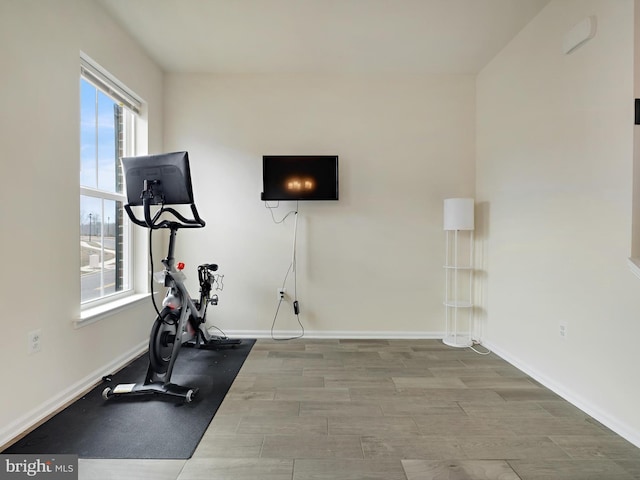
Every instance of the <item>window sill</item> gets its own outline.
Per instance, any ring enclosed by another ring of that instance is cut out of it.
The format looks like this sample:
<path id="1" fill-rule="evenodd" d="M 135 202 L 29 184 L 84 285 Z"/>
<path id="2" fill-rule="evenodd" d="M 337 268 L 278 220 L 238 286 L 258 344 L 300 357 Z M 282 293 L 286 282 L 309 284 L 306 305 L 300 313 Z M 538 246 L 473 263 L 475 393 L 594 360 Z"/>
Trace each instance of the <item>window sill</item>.
<path id="1" fill-rule="evenodd" d="M 628 261 L 629 267 L 632 272 L 633 273 L 638 277 L 640 278 L 640 258 L 629 258 Z"/>
<path id="2" fill-rule="evenodd" d="M 142 293 L 140 294 L 135 294 L 122 298 L 82 311 L 80 315 L 80 318 L 74 321 L 75 328 L 80 328 L 100 320 L 118 313 L 140 302 L 149 298 L 149 293 Z"/>

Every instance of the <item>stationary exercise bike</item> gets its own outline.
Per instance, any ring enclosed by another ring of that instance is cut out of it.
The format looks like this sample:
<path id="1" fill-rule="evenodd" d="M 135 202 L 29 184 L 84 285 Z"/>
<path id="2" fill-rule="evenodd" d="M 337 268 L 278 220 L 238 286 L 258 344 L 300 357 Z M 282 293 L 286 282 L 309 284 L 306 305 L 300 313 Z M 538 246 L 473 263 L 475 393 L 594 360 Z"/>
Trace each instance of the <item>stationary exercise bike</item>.
<path id="1" fill-rule="evenodd" d="M 169 229 L 168 256 L 162 260 L 164 270 L 154 275 L 155 279 L 163 282 L 167 290 L 160 310 L 151 330 L 149 344 L 149 364 L 144 383 L 119 384 L 113 388 L 107 387 L 102 394 L 104 399 L 128 395 L 165 395 L 181 398 L 188 403 L 192 401 L 199 389 L 195 387 L 177 385 L 169 381 L 181 346 L 212 349 L 240 344 L 240 340 L 210 334 L 206 326 L 207 306 L 218 304 L 218 296 L 211 291 L 219 280 L 217 264 L 209 263 L 198 266 L 200 292 L 198 300 L 192 299 L 184 283 L 183 264 L 175 262 L 174 253 L 178 229 L 186 228 L 203 228 L 206 222 L 199 215 L 194 204 L 187 151 L 168 154 L 123 158 L 122 163 L 126 181 L 128 203 L 123 207 L 133 223 L 151 230 Z M 168 205 L 190 204 L 192 218 L 188 218 Z M 139 219 L 132 210 L 132 206 L 143 206 L 143 219 Z M 152 217 L 151 212 L 152 205 L 160 206 Z M 168 215 L 172 220 L 162 219 Z"/>

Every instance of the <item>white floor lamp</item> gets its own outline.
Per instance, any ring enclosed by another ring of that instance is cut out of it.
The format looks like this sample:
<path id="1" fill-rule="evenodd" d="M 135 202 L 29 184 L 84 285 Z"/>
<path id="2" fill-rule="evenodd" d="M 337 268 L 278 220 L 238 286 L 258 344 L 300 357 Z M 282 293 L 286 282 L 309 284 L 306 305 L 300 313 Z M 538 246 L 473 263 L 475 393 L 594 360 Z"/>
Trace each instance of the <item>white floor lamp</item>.
<path id="1" fill-rule="evenodd" d="M 446 287 L 445 291 L 446 331 L 443 343 L 453 347 L 465 348 L 473 345 L 472 334 L 473 306 L 473 264 L 474 198 L 451 198 L 444 200 L 444 229 L 446 233 L 445 275 Z"/>

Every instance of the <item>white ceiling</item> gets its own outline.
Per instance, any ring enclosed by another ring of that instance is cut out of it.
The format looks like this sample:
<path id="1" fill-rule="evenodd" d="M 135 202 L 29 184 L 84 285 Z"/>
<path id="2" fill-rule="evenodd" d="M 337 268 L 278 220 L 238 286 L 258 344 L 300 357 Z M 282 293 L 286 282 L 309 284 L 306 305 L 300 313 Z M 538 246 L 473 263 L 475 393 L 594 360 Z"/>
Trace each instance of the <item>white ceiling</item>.
<path id="1" fill-rule="evenodd" d="M 269 73 L 273 72 L 412 73 L 477 73 L 551 0 L 98 0 L 141 45 L 164 70 L 172 72 Z"/>

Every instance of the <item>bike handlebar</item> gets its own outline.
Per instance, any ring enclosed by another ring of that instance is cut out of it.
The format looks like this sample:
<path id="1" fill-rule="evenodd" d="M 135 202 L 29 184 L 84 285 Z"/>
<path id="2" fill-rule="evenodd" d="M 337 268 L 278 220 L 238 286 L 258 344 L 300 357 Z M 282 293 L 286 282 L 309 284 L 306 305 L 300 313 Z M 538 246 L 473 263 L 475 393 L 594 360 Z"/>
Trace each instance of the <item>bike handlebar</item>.
<path id="1" fill-rule="evenodd" d="M 164 205 L 160 208 L 152 218 L 150 208 L 151 204 L 146 195 L 143 195 L 143 202 L 144 220 L 138 219 L 134 213 L 130 204 L 126 204 L 124 208 L 132 222 L 143 227 L 152 229 L 169 228 L 173 229 L 184 228 L 203 228 L 207 223 L 200 217 L 194 203 L 190 204 L 193 219 L 187 218 L 173 208 L 169 207 L 165 208 Z M 178 221 L 160 220 L 160 216 L 164 213 L 169 213 Z"/>

